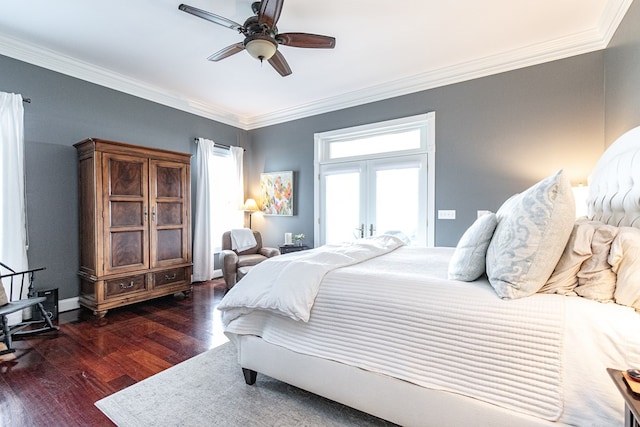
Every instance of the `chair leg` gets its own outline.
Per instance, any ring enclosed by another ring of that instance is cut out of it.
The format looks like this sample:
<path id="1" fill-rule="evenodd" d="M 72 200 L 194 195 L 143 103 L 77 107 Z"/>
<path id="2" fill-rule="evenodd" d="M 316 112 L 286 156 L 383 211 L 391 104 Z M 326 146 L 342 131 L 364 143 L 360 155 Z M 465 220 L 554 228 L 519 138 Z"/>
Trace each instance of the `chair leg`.
<path id="1" fill-rule="evenodd" d="M 15 352 L 15 349 L 12 349 L 12 339 L 8 323 L 8 319 L 6 315 L 1 316 L 2 327 L 2 331 L 4 336 L 3 340 L 7 349 L 0 351 L 0 355 L 2 355 Z"/>
<path id="2" fill-rule="evenodd" d="M 59 330 L 59 327 L 54 325 L 53 324 L 50 317 L 48 315 L 42 303 L 38 303 L 37 305 L 41 313 L 43 318 L 48 326 L 48 330 Z"/>
<path id="3" fill-rule="evenodd" d="M 34 329 L 30 329 L 22 330 L 18 332 L 14 332 L 15 337 L 21 337 L 30 336 L 51 331 L 58 331 L 60 327 L 53 325 L 51 320 L 43 306 L 42 303 L 37 303 L 36 306 L 43 318 L 46 325 L 40 328 Z M 41 323 L 41 321 L 30 321 L 26 322 L 23 322 L 23 325 L 33 325 Z"/>

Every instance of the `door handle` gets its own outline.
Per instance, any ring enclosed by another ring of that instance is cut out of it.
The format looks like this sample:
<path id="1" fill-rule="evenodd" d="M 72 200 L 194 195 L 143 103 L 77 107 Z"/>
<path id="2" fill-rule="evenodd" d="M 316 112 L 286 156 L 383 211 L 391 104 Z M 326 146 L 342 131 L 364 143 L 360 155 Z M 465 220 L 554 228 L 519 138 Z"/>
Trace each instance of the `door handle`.
<path id="1" fill-rule="evenodd" d="M 365 226 L 366 225 L 362 224 L 361 225 L 359 228 L 357 227 L 354 229 L 357 230 L 360 238 L 364 238 L 365 232 Z"/>
<path id="2" fill-rule="evenodd" d="M 374 235 L 375 229 L 373 225 L 374 224 L 370 224 L 369 233 L 370 231 L 370 237 L 372 237 Z"/>

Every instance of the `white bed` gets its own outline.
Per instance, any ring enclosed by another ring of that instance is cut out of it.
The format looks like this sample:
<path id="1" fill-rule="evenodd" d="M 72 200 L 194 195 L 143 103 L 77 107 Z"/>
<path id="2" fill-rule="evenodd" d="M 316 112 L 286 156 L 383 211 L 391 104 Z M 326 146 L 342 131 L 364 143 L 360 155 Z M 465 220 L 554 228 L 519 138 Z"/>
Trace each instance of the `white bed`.
<path id="1" fill-rule="evenodd" d="M 542 293 L 503 299 L 495 270 L 474 281 L 449 280 L 448 269 L 454 248 L 419 248 L 403 246 L 393 237 L 380 237 L 372 254 L 363 256 L 360 248 L 321 248 L 274 258 L 244 277 L 221 302 L 226 333 L 238 346 L 239 361 L 248 382 L 254 381 L 256 371 L 393 422 L 409 426 L 484 425 L 488 426 L 583 425 L 606 426 L 623 424 L 623 401 L 606 371 L 607 367 L 622 369 L 640 366 L 640 315 L 631 307 L 613 302 L 605 303 L 584 297 Z M 640 226 L 640 178 L 633 176 L 640 168 L 640 128 L 625 135 L 608 149 L 594 171 L 590 200 L 590 218 L 617 226 Z M 309 281 L 301 295 L 293 294 L 293 289 L 309 275 Z M 292 269 L 294 280 L 286 279 L 282 272 Z M 541 246 L 561 254 L 564 246 L 558 249 Z M 316 287 L 313 277 L 323 278 Z M 502 218 L 503 233 L 508 221 Z M 506 292 L 521 292 L 510 287 Z"/>

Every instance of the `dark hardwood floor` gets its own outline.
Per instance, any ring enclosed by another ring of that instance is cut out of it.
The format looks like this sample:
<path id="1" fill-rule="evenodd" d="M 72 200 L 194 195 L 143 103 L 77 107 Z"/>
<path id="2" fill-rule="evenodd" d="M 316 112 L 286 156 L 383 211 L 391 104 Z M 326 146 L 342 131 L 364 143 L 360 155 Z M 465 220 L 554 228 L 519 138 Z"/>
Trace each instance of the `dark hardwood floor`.
<path id="1" fill-rule="evenodd" d="M 15 360 L 0 362 L 0 426 L 114 426 L 94 405 L 95 401 L 225 342 L 219 315 L 215 308 L 224 294 L 225 287 L 223 281 L 219 280 L 194 284 L 190 297 L 170 296 L 109 311 L 103 324 L 99 325 L 89 311 L 83 310 L 61 313 L 58 320 L 60 332 L 15 341 Z"/>

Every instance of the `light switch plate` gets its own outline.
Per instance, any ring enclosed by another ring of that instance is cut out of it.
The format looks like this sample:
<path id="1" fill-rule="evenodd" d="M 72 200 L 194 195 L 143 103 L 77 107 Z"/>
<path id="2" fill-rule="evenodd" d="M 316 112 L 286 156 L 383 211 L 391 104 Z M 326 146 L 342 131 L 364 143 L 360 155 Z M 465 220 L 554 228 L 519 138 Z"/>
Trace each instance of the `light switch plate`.
<path id="1" fill-rule="evenodd" d="M 438 219 L 455 219 L 456 217 L 456 211 L 454 210 L 438 210 Z"/>

